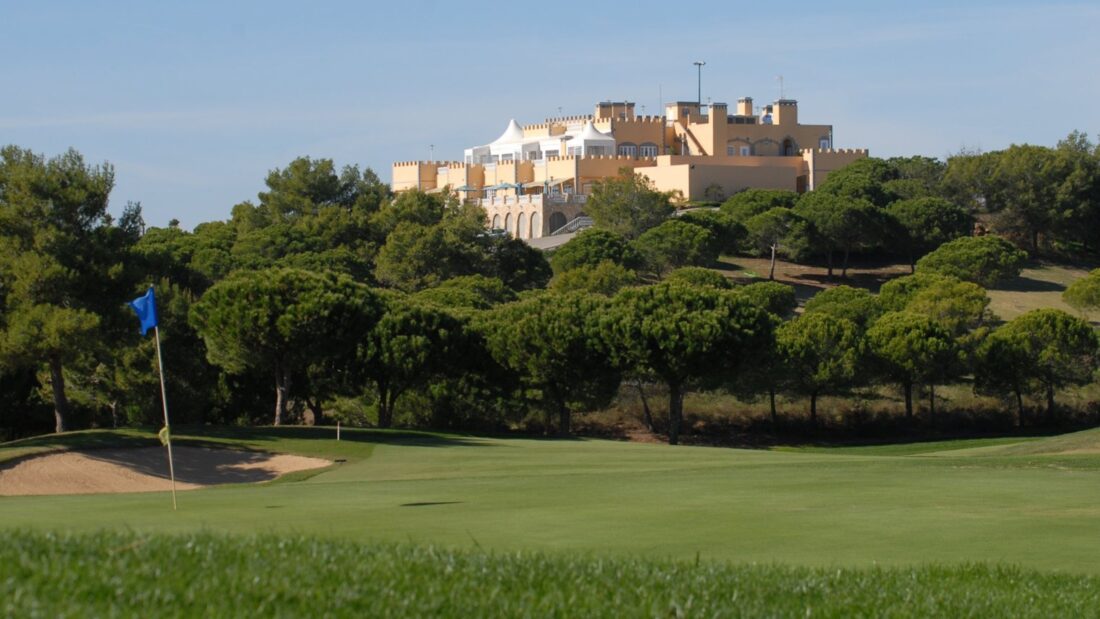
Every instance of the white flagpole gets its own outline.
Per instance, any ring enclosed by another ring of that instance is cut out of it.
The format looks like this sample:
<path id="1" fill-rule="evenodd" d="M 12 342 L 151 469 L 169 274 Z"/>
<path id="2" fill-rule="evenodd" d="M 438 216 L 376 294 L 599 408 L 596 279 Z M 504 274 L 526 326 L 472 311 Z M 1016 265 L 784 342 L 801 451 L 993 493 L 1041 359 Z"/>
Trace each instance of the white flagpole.
<path id="1" fill-rule="evenodd" d="M 171 483 L 173 506 L 173 510 L 177 509 L 175 482 L 174 477 L 174 468 L 171 444 L 171 434 L 169 422 L 163 367 L 159 334 L 159 327 L 154 326 L 158 365 L 162 395 L 162 400 L 164 415 L 165 431 L 165 435 Z"/>

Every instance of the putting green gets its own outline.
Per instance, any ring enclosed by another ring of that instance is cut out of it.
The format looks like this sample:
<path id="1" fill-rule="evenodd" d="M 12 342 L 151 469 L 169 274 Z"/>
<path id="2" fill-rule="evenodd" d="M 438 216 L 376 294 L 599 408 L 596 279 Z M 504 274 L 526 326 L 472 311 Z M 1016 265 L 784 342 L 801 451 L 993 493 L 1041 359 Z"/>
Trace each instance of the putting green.
<path id="1" fill-rule="evenodd" d="M 746 562 L 857 566 L 988 561 L 1075 572 L 1100 573 L 1100 457 L 1086 447 L 1100 443 L 1100 432 L 1029 441 L 1026 448 L 999 440 L 984 446 L 972 441 L 931 451 L 926 447 L 894 448 L 886 456 L 877 448 L 785 452 L 636 444 L 594 440 L 532 440 L 344 430 L 345 441 L 334 442 L 331 431 L 287 428 L 205 434 L 203 441 L 348 460 L 305 480 L 209 488 L 180 494 L 180 511 L 173 513 L 166 493 L 0 498 L 0 527 L 53 530 L 221 531 L 235 533 L 295 532 L 363 541 L 410 541 L 501 550 L 579 551 L 583 553 L 719 559 Z M 0 447 L 0 460 L 47 443 L 41 441 Z M 101 433 L 66 442 L 107 441 Z"/>

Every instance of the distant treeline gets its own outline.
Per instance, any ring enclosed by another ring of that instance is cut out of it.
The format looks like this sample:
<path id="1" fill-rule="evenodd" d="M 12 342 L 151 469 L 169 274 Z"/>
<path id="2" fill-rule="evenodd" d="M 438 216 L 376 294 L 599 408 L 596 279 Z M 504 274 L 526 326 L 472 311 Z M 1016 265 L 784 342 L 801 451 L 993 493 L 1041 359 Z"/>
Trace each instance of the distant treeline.
<path id="1" fill-rule="evenodd" d="M 717 207 L 674 214 L 671 198 L 631 174 L 597 184 L 586 208 L 597 224 L 548 256 L 504 234 L 488 232 L 483 210 L 441 194 L 407 192 L 394 196 L 373 172 L 302 157 L 269 174 L 257 201 L 233 206 L 231 218 L 184 231 L 177 225 L 145 229 L 139 204 L 127 204 L 117 221 L 106 211 L 114 174 L 110 164 L 88 165 L 75 150 L 51 159 L 11 145 L 0 153 L 0 430 L 9 436 L 84 427 L 159 423 L 159 389 L 152 341 L 140 337 L 125 302 L 156 285 L 169 400 L 176 423 L 355 423 L 497 430 L 519 427 L 532 415 L 548 416 L 561 432 L 569 432 L 572 415 L 608 406 L 624 382 L 666 387 L 669 441 L 677 442 L 685 392 L 724 389 L 748 397 L 804 396 L 813 420 L 818 397 L 878 383 L 898 386 L 911 417 L 917 390 L 964 380 L 980 391 L 1004 396 L 1022 417 L 1025 396 L 1041 395 L 1053 417 L 1059 390 L 1095 379 L 1098 336 L 1082 318 L 1044 309 L 996 327 L 983 287 L 1018 274 L 1028 251 L 1083 255 L 1099 247 L 1100 161 L 1096 148 L 1078 133 L 1053 148 L 1022 146 L 987 154 L 959 154 L 945 163 L 925 158 L 863 160 L 832 174 L 818 190 L 807 195 L 750 189 Z M 767 281 L 736 287 L 709 267 L 720 253 L 756 252 L 847 267 L 852 252 L 895 252 L 914 265 L 915 275 L 889 282 L 878 295 L 843 286 L 819 293 L 796 318 L 793 289 Z"/>

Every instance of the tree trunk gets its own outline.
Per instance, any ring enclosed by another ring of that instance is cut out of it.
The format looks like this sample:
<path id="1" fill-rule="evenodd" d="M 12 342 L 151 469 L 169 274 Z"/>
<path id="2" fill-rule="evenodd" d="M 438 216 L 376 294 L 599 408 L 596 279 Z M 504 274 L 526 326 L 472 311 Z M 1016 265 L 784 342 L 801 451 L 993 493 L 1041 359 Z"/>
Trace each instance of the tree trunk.
<path id="1" fill-rule="evenodd" d="M 392 409 L 393 397 L 387 388 L 379 384 L 378 421 L 378 427 L 383 429 L 390 428 L 392 424 Z"/>
<path id="2" fill-rule="evenodd" d="M 1053 424 L 1055 419 L 1055 411 L 1054 388 L 1052 384 L 1048 384 L 1046 390 L 1047 408 L 1046 415 L 1048 423 Z"/>
<path id="3" fill-rule="evenodd" d="M 558 425 L 558 435 L 562 437 L 569 436 L 571 431 L 570 425 L 571 419 L 570 411 L 564 402 L 559 402 L 559 409 L 558 414 L 559 418 Z"/>
<path id="4" fill-rule="evenodd" d="M 1016 426 L 1021 428 L 1024 415 L 1024 408 L 1021 389 L 1017 385 L 1014 389 L 1017 405 L 1017 411 Z"/>
<path id="5" fill-rule="evenodd" d="M 769 395 L 770 416 L 773 429 L 777 428 L 778 422 L 776 403 L 776 393 L 774 387 L 769 387 L 768 395 Z"/>
<path id="6" fill-rule="evenodd" d="M 324 414 L 321 398 L 311 399 L 307 398 L 306 403 L 313 415 L 313 426 L 323 426 Z"/>
<path id="7" fill-rule="evenodd" d="M 63 367 L 59 355 L 51 355 L 49 359 L 50 375 L 50 379 L 54 403 L 55 425 L 55 432 L 60 433 L 68 430 L 68 424 L 70 408 L 65 392 L 63 372 Z"/>
<path id="8" fill-rule="evenodd" d="M 669 445 L 678 445 L 681 426 L 683 397 L 681 385 L 670 383 L 669 386 Z"/>
<path id="9" fill-rule="evenodd" d="M 812 426 L 817 427 L 817 392 L 810 393 L 810 422 Z"/>
<path id="10" fill-rule="evenodd" d="M 912 382 L 905 382 L 903 385 L 905 401 L 906 415 L 907 420 L 911 422 L 913 418 L 912 393 Z"/>
<path id="11" fill-rule="evenodd" d="M 915 261 L 916 263 L 915 253 L 910 249 L 909 254 L 910 273 L 915 275 Z"/>
<path id="12" fill-rule="evenodd" d="M 1038 241 L 1039 233 L 1037 230 L 1033 230 L 1031 234 L 1031 244 L 1033 255 L 1038 252 Z"/>
<path id="13" fill-rule="evenodd" d="M 276 426 L 281 426 L 287 416 L 288 400 L 290 384 L 289 372 L 285 371 L 281 366 L 277 366 L 276 371 L 276 398 L 274 424 Z"/>
<path id="14" fill-rule="evenodd" d="M 830 249 L 827 253 L 827 280 L 832 282 L 833 276 L 833 251 Z"/>
<path id="15" fill-rule="evenodd" d="M 776 261 L 776 245 L 772 244 L 770 248 L 770 263 L 769 280 L 774 280 L 775 269 Z"/>
<path id="16" fill-rule="evenodd" d="M 929 414 L 930 420 L 934 426 L 935 424 L 935 417 L 936 413 L 935 406 L 935 389 L 934 384 L 928 384 L 929 394 Z"/>
<path id="17" fill-rule="evenodd" d="M 639 378 L 635 384 L 640 396 L 643 407 L 643 417 L 645 425 L 650 432 L 654 432 L 655 430 L 652 416 L 641 380 Z"/>
<path id="18" fill-rule="evenodd" d="M 844 253 L 841 278 L 843 279 L 847 277 L 847 273 L 849 262 L 849 258 L 850 248 L 846 245 L 844 249 Z"/>

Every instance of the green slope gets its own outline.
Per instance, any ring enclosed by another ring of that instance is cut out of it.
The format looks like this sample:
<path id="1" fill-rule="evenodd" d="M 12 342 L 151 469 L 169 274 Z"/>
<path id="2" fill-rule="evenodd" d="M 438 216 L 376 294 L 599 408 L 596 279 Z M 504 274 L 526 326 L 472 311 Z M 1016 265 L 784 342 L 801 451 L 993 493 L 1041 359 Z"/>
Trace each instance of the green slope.
<path id="1" fill-rule="evenodd" d="M 180 532 L 208 530 L 236 533 L 304 533 L 357 541 L 400 541 L 512 551 L 582 552 L 616 556 L 722 559 L 740 562 L 778 562 L 815 566 L 907 565 L 915 563 L 1010 562 L 1038 568 L 1100 573 L 1100 469 L 1100 456 L 973 455 L 944 448 L 936 455 L 872 455 L 837 452 L 800 453 L 650 445 L 591 440 L 500 439 L 429 434 L 349 432 L 338 445 L 327 430 L 263 429 L 192 437 L 231 445 L 345 458 L 347 462 L 302 482 L 214 488 L 180 494 L 180 512 L 172 513 L 165 494 L 93 496 L 19 497 L 0 499 L 0 526 L 48 530 L 97 531 L 105 529 Z"/>

